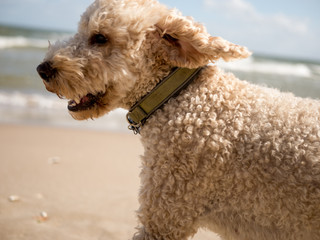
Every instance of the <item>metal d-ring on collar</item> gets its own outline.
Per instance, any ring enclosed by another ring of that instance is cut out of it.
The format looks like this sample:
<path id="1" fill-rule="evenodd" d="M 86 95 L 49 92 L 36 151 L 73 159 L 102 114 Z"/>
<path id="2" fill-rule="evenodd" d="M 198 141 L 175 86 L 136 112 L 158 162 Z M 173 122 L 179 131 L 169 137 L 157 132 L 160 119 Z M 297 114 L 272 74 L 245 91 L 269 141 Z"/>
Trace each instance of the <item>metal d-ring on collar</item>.
<path id="1" fill-rule="evenodd" d="M 128 128 L 136 134 L 140 133 L 141 128 L 145 122 L 155 111 L 161 107 L 172 97 L 180 92 L 184 88 L 193 80 L 194 80 L 200 71 L 203 67 L 194 69 L 182 68 L 174 68 L 172 72 L 166 77 L 149 93 L 133 106 L 129 111 L 126 116 L 129 124 Z"/>

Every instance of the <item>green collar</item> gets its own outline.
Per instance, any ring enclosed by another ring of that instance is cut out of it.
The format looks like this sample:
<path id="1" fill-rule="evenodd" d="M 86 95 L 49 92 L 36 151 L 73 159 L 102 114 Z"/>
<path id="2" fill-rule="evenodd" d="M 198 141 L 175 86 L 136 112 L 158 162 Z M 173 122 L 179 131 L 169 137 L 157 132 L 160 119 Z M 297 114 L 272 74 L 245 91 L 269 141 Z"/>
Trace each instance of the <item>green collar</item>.
<path id="1" fill-rule="evenodd" d="M 193 80 L 194 80 L 200 71 L 203 67 L 195 69 L 181 68 L 176 68 L 166 77 L 149 93 L 138 102 L 131 108 L 127 114 L 127 119 L 129 123 L 129 129 L 132 130 L 136 134 L 140 133 L 140 129 L 148 118 L 158 109 L 164 105 L 169 99 L 177 94 L 184 88 Z"/>

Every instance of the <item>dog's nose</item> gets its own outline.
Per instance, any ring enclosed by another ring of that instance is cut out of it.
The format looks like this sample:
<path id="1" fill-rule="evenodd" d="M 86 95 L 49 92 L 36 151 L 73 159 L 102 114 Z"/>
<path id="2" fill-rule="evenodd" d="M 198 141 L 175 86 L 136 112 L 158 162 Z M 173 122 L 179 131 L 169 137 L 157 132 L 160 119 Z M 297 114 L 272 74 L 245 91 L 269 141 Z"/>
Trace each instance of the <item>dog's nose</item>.
<path id="1" fill-rule="evenodd" d="M 37 71 L 41 78 L 47 82 L 49 82 L 51 78 L 53 78 L 56 72 L 56 69 L 53 68 L 51 62 L 43 62 L 37 67 Z"/>

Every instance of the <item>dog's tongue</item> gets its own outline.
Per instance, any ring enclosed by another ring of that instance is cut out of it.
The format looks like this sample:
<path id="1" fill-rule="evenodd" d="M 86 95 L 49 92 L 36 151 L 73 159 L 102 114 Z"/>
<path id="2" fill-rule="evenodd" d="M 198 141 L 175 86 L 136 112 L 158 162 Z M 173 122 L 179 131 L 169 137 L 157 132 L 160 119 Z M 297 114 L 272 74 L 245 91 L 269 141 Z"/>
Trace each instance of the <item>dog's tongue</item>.
<path id="1" fill-rule="evenodd" d="M 90 99 L 88 95 L 87 95 L 83 97 L 82 97 L 80 101 L 80 104 L 84 104 L 88 102 L 89 100 L 90 102 Z"/>
<path id="2" fill-rule="evenodd" d="M 90 94 L 85 95 L 87 96 L 82 97 L 79 104 L 77 104 L 74 100 L 70 100 L 68 104 L 68 109 L 71 111 L 76 111 L 85 110 L 92 106 L 94 104 L 95 100 L 95 99 L 94 95 Z"/>

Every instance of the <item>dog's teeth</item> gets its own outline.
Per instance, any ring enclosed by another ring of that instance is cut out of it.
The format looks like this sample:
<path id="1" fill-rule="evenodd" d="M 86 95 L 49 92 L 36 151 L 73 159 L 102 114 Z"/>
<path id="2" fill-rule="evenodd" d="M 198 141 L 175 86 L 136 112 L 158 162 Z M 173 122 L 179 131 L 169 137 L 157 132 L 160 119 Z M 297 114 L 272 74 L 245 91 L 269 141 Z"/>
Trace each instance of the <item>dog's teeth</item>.
<path id="1" fill-rule="evenodd" d="M 78 104 L 76 102 L 72 100 L 72 101 L 69 102 L 69 106 L 72 107 L 74 107 Z"/>
<path id="2" fill-rule="evenodd" d="M 76 102 L 74 103 L 79 104 L 80 103 L 80 99 L 78 98 L 77 98 L 73 100 Z"/>

